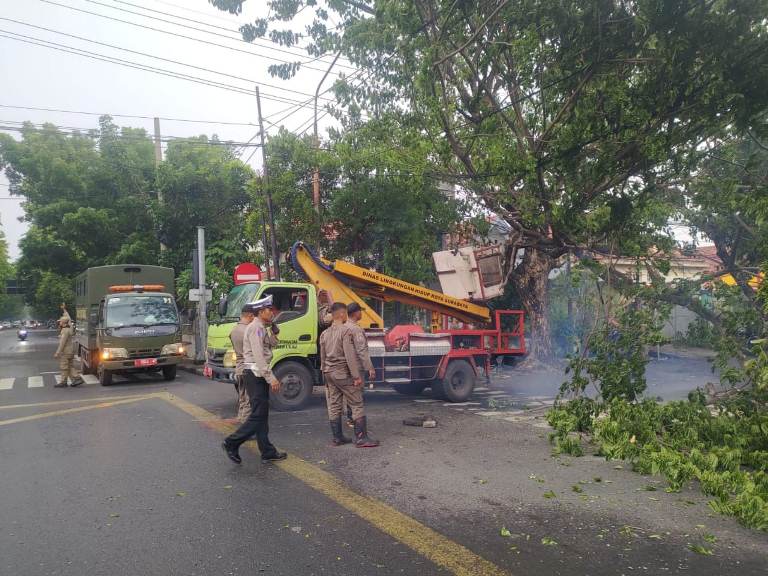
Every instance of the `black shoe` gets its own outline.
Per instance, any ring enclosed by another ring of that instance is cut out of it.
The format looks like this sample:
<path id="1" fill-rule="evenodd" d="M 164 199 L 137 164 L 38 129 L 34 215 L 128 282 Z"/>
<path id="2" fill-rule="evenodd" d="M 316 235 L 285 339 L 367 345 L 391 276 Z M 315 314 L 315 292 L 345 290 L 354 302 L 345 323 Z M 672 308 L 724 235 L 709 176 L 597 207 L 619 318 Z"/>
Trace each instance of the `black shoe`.
<path id="1" fill-rule="evenodd" d="M 355 446 L 359 448 L 379 447 L 379 441 L 373 439 L 368 436 L 367 427 L 367 420 L 365 416 L 362 416 L 354 421 L 355 427 Z"/>
<path id="2" fill-rule="evenodd" d="M 262 463 L 270 463 L 268 462 L 283 460 L 287 458 L 287 453 L 283 452 L 276 451 L 274 454 L 265 456 L 263 454 L 261 458 Z"/>
<path id="3" fill-rule="evenodd" d="M 53 387 L 56 388 L 64 388 L 68 387 L 68 385 L 66 381 L 62 381 L 62 382 L 56 384 L 55 383 Z"/>
<path id="4" fill-rule="evenodd" d="M 242 460 L 238 452 L 238 448 L 232 446 L 225 441 L 222 443 L 222 447 L 229 459 L 238 464 L 242 463 Z"/>
<path id="5" fill-rule="evenodd" d="M 77 377 L 77 378 L 73 380 L 72 384 L 69 386 L 74 387 L 75 387 L 79 386 L 84 383 L 84 379 L 83 381 L 82 377 Z"/>
<path id="6" fill-rule="evenodd" d="M 351 440 L 343 435 L 342 426 L 342 418 L 340 417 L 334 421 L 330 421 L 330 425 L 332 432 L 332 446 L 339 446 L 351 443 Z"/>

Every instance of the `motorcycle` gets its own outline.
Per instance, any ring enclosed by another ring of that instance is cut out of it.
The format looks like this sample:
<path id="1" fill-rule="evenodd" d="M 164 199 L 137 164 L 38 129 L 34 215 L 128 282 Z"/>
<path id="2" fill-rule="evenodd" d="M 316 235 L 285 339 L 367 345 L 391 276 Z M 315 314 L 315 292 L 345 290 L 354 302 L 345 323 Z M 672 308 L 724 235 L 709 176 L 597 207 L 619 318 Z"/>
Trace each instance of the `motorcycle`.
<path id="1" fill-rule="evenodd" d="M 17 331 L 17 335 L 20 341 L 24 341 L 26 340 L 28 335 L 28 331 L 25 329 L 21 329 Z"/>

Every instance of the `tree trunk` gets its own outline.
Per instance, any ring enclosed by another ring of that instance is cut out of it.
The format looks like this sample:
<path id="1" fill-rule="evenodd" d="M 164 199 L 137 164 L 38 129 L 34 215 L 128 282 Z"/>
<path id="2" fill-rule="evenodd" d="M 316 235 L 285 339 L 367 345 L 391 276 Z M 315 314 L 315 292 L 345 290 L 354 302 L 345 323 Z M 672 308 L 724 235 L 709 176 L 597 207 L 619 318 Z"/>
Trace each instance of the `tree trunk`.
<path id="1" fill-rule="evenodd" d="M 554 260 L 546 253 L 526 247 L 521 264 L 512 272 L 511 279 L 526 313 L 527 324 L 530 331 L 527 337 L 528 358 L 534 362 L 538 361 L 547 362 L 553 359 L 553 349 L 550 330 L 548 291 L 548 276 L 554 265 Z"/>

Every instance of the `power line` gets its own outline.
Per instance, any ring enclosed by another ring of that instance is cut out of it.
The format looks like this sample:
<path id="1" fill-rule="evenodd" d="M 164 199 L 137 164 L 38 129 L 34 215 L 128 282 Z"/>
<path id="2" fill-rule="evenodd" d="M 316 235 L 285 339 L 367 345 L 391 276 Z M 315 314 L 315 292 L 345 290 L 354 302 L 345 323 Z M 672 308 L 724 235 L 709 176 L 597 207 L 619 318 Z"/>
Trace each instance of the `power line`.
<path id="1" fill-rule="evenodd" d="M 184 80 L 247 95 L 253 96 L 254 92 L 244 88 L 237 86 L 182 73 L 143 64 L 97 53 L 41 39 L 28 36 L 5 30 L 0 30 L 0 33 L 10 34 L 14 36 L 0 35 L 1 37 L 47 48 L 105 62 Z M 305 105 L 301 102 L 272 94 L 264 95 L 264 99 L 278 102 Z"/>
<path id="2" fill-rule="evenodd" d="M 260 144 L 253 144 L 252 141 L 244 142 L 224 140 L 200 140 L 193 136 L 165 136 L 160 139 L 163 143 L 183 142 L 195 145 L 212 145 L 234 147 L 260 147 Z M 23 132 L 26 124 L 31 125 L 34 129 L 39 130 L 44 129 L 47 123 L 36 123 L 25 121 L 4 120 L 0 119 L 0 129 L 10 131 Z M 102 132 L 97 128 L 90 128 L 67 126 L 60 126 L 50 123 L 59 133 L 67 135 L 79 135 L 89 137 L 90 133 L 99 134 Z M 153 139 L 151 135 L 142 136 L 137 134 L 120 134 L 117 139 L 152 143 Z"/>
<path id="3" fill-rule="evenodd" d="M 233 51 L 273 60 L 286 64 L 294 64 L 297 62 L 293 62 L 268 56 L 251 51 L 237 48 L 169 31 L 121 19 L 59 3 L 52 0 L 38 0 L 41 2 L 57 6 L 106 19 L 165 34 Z M 322 68 L 318 68 L 310 66 L 304 66 L 308 69 L 325 72 Z M 175 24 L 178 26 L 189 27 L 179 24 Z"/>
<path id="4" fill-rule="evenodd" d="M 268 87 L 305 96 L 310 96 L 310 94 L 289 88 L 257 81 L 252 79 L 234 75 L 207 68 L 194 65 L 171 59 L 102 42 L 76 35 L 8 18 L 0 17 L 0 20 L 3 20 L 75 39 L 119 50 L 134 54 L 151 58 L 211 73 L 254 84 L 258 83 Z"/>
<path id="5" fill-rule="evenodd" d="M 82 111 L 78 111 L 50 108 L 13 105 L 0 104 L 0 108 L 18 109 L 23 110 L 52 112 L 59 113 L 74 114 L 94 116 L 109 116 L 117 118 L 128 118 L 152 120 L 155 116 L 135 115 L 108 113 L 102 113 Z M 159 117 L 159 119 L 167 121 L 178 122 L 222 125 L 245 126 L 256 126 L 256 124 L 251 123 L 211 120 L 187 119 L 181 118 Z"/>
<path id="6" fill-rule="evenodd" d="M 217 34 L 219 36 L 265 48 L 266 49 L 288 54 L 295 57 L 308 58 L 312 56 L 297 53 L 288 49 L 275 47 L 272 42 L 258 38 L 251 42 L 243 40 L 240 30 L 216 25 L 203 21 L 185 17 L 174 13 L 154 9 L 122 0 L 112 0 L 113 2 L 129 6 L 143 10 L 202 25 L 232 33 L 237 37 L 230 37 Z M 144 17 L 149 18 L 179 26 L 187 27 L 191 29 L 200 31 L 211 34 L 211 32 L 165 20 L 139 13 L 129 11 L 91 0 L 86 0 L 87 2 L 126 12 Z M 319 61 L 327 64 L 329 63 L 319 59 L 329 56 L 326 53 L 307 61 L 310 62 Z M 342 67 L 355 70 L 355 66 L 339 65 Z"/>

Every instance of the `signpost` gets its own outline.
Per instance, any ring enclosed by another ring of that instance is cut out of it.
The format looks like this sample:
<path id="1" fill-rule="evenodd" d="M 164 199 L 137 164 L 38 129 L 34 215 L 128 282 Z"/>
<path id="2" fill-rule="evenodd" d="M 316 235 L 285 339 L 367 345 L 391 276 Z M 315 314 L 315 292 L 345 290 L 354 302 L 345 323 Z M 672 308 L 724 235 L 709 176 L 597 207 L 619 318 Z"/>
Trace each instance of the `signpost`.
<path id="1" fill-rule="evenodd" d="M 250 282 L 257 282 L 262 280 L 262 270 L 256 265 L 249 262 L 239 264 L 235 269 L 234 274 L 234 282 L 236 286 Z"/>

